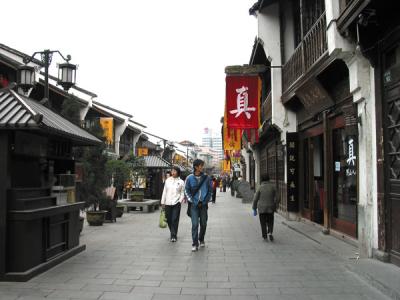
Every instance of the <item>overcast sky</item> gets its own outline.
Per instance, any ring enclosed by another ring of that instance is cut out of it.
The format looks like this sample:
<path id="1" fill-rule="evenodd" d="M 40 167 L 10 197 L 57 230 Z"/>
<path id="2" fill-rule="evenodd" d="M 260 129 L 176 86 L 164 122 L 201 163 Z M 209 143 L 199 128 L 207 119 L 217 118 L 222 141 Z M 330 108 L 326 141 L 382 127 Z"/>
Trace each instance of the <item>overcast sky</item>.
<path id="1" fill-rule="evenodd" d="M 135 120 L 146 125 L 150 132 L 174 141 L 189 140 L 200 143 L 203 128 L 208 127 L 219 130 L 220 119 L 223 115 L 225 92 L 224 66 L 248 63 L 257 29 L 256 19 L 248 14 L 248 10 L 256 0 L 170 0 L 90 1 L 86 0 L 52 1 L 13 0 L 8 2 L 7 9 L 8 13 L 2 14 L 3 29 L 0 42 L 28 54 L 46 49 L 59 50 L 65 55 L 70 54 L 72 58 L 71 62 L 79 65 L 77 73 L 77 85 L 97 94 L 100 102 L 131 114 Z M 54 56 L 52 66 L 61 61 L 60 57 Z"/>

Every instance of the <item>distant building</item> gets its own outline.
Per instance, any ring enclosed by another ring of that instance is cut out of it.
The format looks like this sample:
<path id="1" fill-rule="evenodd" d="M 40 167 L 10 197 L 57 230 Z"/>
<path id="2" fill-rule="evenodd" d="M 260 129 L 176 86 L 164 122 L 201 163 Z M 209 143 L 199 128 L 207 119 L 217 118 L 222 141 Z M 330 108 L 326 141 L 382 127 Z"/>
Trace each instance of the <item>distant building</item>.
<path id="1" fill-rule="evenodd" d="M 202 146 L 211 148 L 212 149 L 216 152 L 218 160 L 222 160 L 224 158 L 224 154 L 222 144 L 222 137 L 220 133 L 221 132 L 215 132 L 210 128 L 204 128 L 202 140 Z"/>

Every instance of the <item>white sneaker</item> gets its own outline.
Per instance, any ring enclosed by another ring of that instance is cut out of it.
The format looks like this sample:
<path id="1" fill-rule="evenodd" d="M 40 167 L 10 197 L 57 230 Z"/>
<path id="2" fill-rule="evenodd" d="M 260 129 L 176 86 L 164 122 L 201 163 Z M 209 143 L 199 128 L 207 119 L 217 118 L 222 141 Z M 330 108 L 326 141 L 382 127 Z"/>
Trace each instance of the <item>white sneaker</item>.
<path id="1" fill-rule="evenodd" d="M 204 242 L 200 242 L 200 246 L 201 248 L 205 247 L 205 242 L 203 241 Z"/>
<path id="2" fill-rule="evenodd" d="M 192 246 L 192 252 L 194 252 L 198 251 L 198 247 L 196 246 Z"/>

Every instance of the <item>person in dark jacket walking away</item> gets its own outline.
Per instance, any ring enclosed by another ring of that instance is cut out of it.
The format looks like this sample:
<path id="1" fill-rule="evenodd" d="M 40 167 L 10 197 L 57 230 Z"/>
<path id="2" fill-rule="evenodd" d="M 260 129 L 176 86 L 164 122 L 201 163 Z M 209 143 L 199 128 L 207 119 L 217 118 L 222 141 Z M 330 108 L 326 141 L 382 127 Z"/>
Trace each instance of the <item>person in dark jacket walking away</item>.
<path id="1" fill-rule="evenodd" d="M 216 199 L 217 187 L 218 183 L 216 178 L 212 176 L 212 203 L 214 203 L 215 205 Z"/>
<path id="2" fill-rule="evenodd" d="M 193 164 L 194 173 L 189 175 L 186 180 L 185 193 L 190 207 L 192 226 L 192 252 L 197 251 L 200 243 L 200 247 L 205 247 L 205 243 L 204 240 L 206 231 L 208 216 L 208 203 L 212 194 L 212 189 L 210 177 L 203 173 L 204 161 L 196 159 Z M 199 224 L 200 222 L 200 233 L 198 232 Z"/>
<path id="3" fill-rule="evenodd" d="M 253 199 L 253 212 L 254 216 L 256 215 L 258 210 L 262 234 L 262 236 L 267 242 L 269 234 L 270 241 L 274 241 L 273 240 L 274 212 L 276 211 L 277 203 L 277 195 L 275 185 L 269 181 L 269 175 L 264 173 L 261 177 L 261 184 L 257 189 Z"/>

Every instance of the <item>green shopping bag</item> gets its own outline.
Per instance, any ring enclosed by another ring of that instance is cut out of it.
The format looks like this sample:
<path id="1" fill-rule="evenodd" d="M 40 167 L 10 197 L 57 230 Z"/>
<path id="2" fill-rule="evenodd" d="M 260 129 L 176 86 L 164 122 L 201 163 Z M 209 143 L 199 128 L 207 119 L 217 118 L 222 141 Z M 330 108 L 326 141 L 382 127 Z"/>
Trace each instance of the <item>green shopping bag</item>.
<path id="1" fill-rule="evenodd" d="M 163 209 L 162 209 L 160 214 L 159 223 L 159 227 L 161 228 L 165 228 L 167 227 L 167 223 L 165 214 L 165 210 Z"/>

